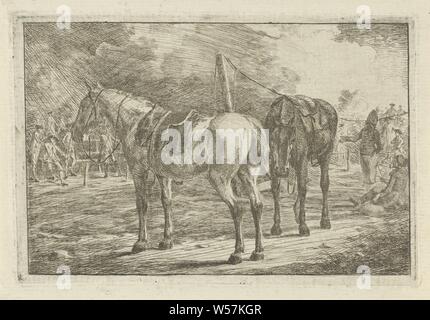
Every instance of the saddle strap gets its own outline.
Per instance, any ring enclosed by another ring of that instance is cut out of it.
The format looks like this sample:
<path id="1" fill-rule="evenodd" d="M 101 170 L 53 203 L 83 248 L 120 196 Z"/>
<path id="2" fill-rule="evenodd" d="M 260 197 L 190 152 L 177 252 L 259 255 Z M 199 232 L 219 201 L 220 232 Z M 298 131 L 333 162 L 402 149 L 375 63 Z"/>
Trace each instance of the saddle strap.
<path id="1" fill-rule="evenodd" d="M 158 121 L 153 130 L 151 134 L 150 141 L 150 142 L 147 149 L 147 153 L 148 163 L 151 168 L 152 168 L 153 158 L 153 152 L 152 152 L 154 147 L 155 141 L 156 132 L 167 117 L 167 116 L 171 114 L 171 111 L 167 111 Z"/>

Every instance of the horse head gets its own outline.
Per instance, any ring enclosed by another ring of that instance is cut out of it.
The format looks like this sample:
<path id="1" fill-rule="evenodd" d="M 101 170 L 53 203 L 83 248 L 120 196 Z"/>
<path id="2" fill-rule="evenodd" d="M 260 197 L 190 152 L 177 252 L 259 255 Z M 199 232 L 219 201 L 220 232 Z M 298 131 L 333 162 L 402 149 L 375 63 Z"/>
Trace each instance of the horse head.
<path id="1" fill-rule="evenodd" d="M 296 124 L 297 116 L 296 118 L 297 111 L 296 107 L 287 97 L 281 96 L 272 103 L 270 110 L 266 117 L 264 127 L 270 130 L 270 142 L 272 158 L 277 160 L 273 164 L 273 169 L 277 174 L 282 175 L 288 174 L 286 171 L 286 167 L 288 167 L 291 155 L 290 152 L 294 138 L 294 134 L 297 123 Z"/>
<path id="2" fill-rule="evenodd" d="M 77 142 L 82 141 L 84 135 L 98 121 L 99 108 L 98 103 L 98 99 L 103 90 L 104 89 L 93 89 L 86 81 L 85 83 L 88 89 L 88 92 L 80 102 L 78 112 L 75 120 L 72 125 L 71 129 L 73 140 Z"/>

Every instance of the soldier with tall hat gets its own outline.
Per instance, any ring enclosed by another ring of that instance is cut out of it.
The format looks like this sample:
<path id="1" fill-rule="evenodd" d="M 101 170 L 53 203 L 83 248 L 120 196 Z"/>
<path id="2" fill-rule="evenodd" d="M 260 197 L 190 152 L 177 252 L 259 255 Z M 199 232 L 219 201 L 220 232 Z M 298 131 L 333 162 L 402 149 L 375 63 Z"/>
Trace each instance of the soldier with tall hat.
<path id="1" fill-rule="evenodd" d="M 47 179 L 55 180 L 54 171 L 54 167 L 58 172 L 58 177 L 62 186 L 67 185 L 64 181 L 66 177 L 65 171 L 61 163 L 60 156 L 66 159 L 66 155 L 58 146 L 58 139 L 55 135 L 50 135 L 45 139 L 44 144 L 46 152 L 46 157 L 48 168 L 51 174 L 51 176 Z"/>
<path id="2" fill-rule="evenodd" d="M 343 142 L 356 142 L 360 139 L 360 162 L 363 176 L 364 184 L 369 185 L 375 183 L 376 175 L 377 155 L 382 149 L 380 134 L 376 127 L 378 122 L 378 116 L 376 110 L 372 110 L 369 114 L 366 121 L 364 126 L 356 137 L 343 137 Z"/>
<path id="3" fill-rule="evenodd" d="M 76 165 L 77 161 L 76 156 L 72 135 L 71 129 L 72 123 L 69 123 L 65 125 L 66 130 L 64 135 L 62 139 L 62 143 L 65 149 L 65 172 L 66 176 L 70 174 L 72 176 L 76 176 L 74 169 Z"/>
<path id="4" fill-rule="evenodd" d="M 395 135 L 394 139 L 391 142 L 391 151 L 393 155 L 393 156 L 400 155 L 407 156 L 407 153 L 404 147 L 404 140 L 402 136 L 402 132 L 401 130 L 397 128 L 393 128 Z"/>
<path id="5" fill-rule="evenodd" d="M 385 116 L 389 117 L 392 116 L 396 115 L 397 113 L 397 111 L 395 107 L 396 106 L 395 103 L 390 103 L 389 106 L 390 106 L 387 110 L 385 114 Z"/>
<path id="6" fill-rule="evenodd" d="M 48 137 L 49 136 L 54 136 L 58 138 L 59 128 L 59 127 L 55 119 L 52 114 L 52 111 L 48 111 L 47 116 L 45 128 Z"/>
<path id="7" fill-rule="evenodd" d="M 397 128 L 403 127 L 404 124 L 403 119 L 404 112 L 403 107 L 402 105 L 399 105 L 396 112 L 396 116 L 394 118 L 394 123 Z"/>

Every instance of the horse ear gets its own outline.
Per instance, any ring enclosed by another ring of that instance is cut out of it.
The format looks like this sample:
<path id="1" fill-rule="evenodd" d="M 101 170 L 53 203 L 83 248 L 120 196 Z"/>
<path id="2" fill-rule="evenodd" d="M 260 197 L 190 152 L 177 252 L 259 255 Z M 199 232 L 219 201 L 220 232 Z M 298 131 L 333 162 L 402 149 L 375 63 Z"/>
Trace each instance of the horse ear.
<path id="1" fill-rule="evenodd" d="M 288 99 L 284 99 L 280 101 L 279 108 L 280 106 L 279 115 L 279 120 L 282 125 L 289 125 L 295 114 L 295 105 Z"/>

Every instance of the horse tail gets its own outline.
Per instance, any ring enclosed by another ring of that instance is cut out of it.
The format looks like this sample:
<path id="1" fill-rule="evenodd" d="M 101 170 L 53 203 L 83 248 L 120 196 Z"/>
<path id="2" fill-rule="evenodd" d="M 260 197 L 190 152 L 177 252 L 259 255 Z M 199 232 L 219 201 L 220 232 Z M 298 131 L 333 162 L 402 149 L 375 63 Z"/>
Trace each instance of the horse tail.
<path id="1" fill-rule="evenodd" d="M 322 111 L 326 113 L 326 115 L 328 118 L 328 125 L 330 133 L 331 138 L 334 139 L 336 135 L 337 131 L 338 123 L 338 117 L 336 109 L 329 103 L 327 101 L 320 99 L 313 99 L 317 101 L 322 109 Z"/>
<path id="2" fill-rule="evenodd" d="M 256 130 L 257 134 L 257 141 L 260 143 L 257 143 L 257 152 L 261 157 L 262 161 L 258 167 L 259 167 L 259 171 L 258 175 L 268 175 L 270 171 L 270 165 L 268 159 L 266 159 L 267 161 L 268 162 L 264 161 L 264 148 L 268 148 L 269 136 L 269 132 L 267 132 L 268 130 L 264 128 L 260 121 L 250 116 L 246 116 L 247 120 L 253 125 L 253 129 Z M 250 150 L 247 151 L 250 152 Z"/>

